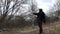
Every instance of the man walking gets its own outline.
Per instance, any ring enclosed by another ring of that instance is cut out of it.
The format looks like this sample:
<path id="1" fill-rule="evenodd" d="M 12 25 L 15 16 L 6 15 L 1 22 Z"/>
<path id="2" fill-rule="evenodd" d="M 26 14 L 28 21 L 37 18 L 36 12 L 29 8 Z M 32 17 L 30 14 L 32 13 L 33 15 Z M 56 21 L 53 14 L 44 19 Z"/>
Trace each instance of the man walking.
<path id="1" fill-rule="evenodd" d="M 42 9 L 39 9 L 39 13 L 34 13 L 32 14 L 37 15 L 37 19 L 39 28 L 39 34 L 43 33 L 42 23 L 45 22 L 45 15 Z"/>

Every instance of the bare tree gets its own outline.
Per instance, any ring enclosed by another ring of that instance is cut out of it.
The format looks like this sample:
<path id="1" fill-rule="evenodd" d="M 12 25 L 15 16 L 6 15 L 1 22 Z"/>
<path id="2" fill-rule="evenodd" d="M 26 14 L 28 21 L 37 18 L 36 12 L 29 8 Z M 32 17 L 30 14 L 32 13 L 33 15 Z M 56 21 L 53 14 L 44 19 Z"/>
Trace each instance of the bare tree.
<path id="1" fill-rule="evenodd" d="M 0 17 L 0 24 L 3 24 L 5 22 L 5 23 L 8 23 L 11 20 L 11 18 L 13 18 L 13 16 L 20 10 L 20 7 L 22 7 L 21 4 L 23 4 L 25 2 L 24 0 L 3 0 L 4 2 L 1 2 L 2 3 L 1 5 L 2 5 L 2 10 L 0 11 L 1 12 L 1 17 Z M 7 18 L 7 21 L 4 20 Z M 7 17 L 8 17 L 8 18 Z"/>

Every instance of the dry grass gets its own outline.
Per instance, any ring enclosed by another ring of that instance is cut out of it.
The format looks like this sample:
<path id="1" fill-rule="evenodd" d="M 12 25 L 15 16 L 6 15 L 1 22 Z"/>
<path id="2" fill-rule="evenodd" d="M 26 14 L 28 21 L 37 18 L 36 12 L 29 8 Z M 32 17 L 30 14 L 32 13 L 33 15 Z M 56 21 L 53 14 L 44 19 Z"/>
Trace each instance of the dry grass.
<path id="1" fill-rule="evenodd" d="M 38 34 L 38 29 L 39 31 L 38 26 L 34 26 L 34 28 L 32 27 L 18 28 L 9 29 L 5 29 L 1 30 L 0 34 Z M 43 31 L 44 29 L 43 34 L 60 34 L 60 21 L 57 22 L 48 24 L 44 24 L 43 27 Z"/>

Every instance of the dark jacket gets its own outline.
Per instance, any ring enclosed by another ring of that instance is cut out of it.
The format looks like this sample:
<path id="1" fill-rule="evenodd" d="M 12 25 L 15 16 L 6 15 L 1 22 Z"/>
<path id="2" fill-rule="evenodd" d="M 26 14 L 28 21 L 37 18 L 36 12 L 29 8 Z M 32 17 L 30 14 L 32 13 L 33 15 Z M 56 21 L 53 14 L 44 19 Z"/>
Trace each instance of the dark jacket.
<path id="1" fill-rule="evenodd" d="M 45 15 L 43 11 L 42 10 L 41 8 L 39 11 L 39 13 L 34 13 L 32 14 L 37 15 L 37 20 L 39 21 L 40 20 L 44 22 L 45 22 Z"/>

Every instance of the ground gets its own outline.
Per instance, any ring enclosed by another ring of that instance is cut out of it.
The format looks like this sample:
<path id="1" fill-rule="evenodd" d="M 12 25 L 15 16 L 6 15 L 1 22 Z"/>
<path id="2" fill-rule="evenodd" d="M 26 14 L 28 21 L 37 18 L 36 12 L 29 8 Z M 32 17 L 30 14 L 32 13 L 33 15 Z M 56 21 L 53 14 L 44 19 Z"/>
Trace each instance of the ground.
<path id="1" fill-rule="evenodd" d="M 38 34 L 39 30 L 38 32 L 39 29 L 38 26 L 33 26 L 35 27 L 28 27 L 22 28 L 18 28 L 6 29 L 5 28 L 2 30 L 0 30 L 0 34 Z M 60 21 L 59 21 L 57 22 L 56 22 L 48 24 L 43 24 L 43 34 L 60 34 Z"/>

